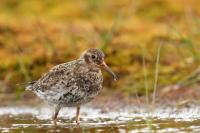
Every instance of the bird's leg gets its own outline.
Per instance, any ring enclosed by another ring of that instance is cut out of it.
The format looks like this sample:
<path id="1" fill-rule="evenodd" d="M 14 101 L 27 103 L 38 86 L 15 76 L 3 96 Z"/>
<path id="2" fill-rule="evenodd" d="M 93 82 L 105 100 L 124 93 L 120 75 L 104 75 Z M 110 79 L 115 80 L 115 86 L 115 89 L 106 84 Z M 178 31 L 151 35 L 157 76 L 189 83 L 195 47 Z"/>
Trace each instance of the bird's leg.
<path id="1" fill-rule="evenodd" d="M 52 117 L 54 124 L 55 125 L 57 125 L 57 117 L 59 112 L 61 108 L 58 106 L 56 106 L 54 112 L 53 116 Z"/>
<path id="2" fill-rule="evenodd" d="M 77 106 L 76 115 L 76 123 L 79 124 L 80 116 L 79 118 L 80 110 L 80 106 Z"/>

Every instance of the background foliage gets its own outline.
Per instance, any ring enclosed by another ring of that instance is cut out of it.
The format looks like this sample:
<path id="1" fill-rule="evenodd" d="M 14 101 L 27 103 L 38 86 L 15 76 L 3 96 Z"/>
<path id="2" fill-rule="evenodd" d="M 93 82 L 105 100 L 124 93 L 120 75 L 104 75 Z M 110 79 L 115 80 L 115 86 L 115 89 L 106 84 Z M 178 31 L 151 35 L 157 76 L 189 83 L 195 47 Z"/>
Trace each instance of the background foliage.
<path id="1" fill-rule="evenodd" d="M 109 0 L 62 0 L 58 1 L 48 0 L 0 0 L 0 94 L 13 93 L 20 95 L 24 88 L 21 86 L 16 86 L 17 83 L 23 83 L 38 79 L 44 73 L 54 65 L 72 60 L 78 57 L 85 49 L 93 47 L 100 48 L 106 53 L 106 60 L 108 64 L 119 76 L 120 80 L 111 85 L 111 78 L 105 72 L 105 87 L 121 91 L 130 95 L 137 93 L 143 96 L 144 92 L 144 64 L 147 72 L 147 82 L 149 91 L 152 91 L 155 78 L 155 68 L 158 49 L 161 45 L 161 50 L 159 66 L 158 88 L 162 88 L 169 85 L 184 82 L 189 84 L 198 83 L 198 76 L 188 81 L 188 75 L 193 74 L 194 70 L 198 69 L 200 57 L 199 48 L 200 50 L 200 2 L 196 0 L 151 0 L 147 1 L 141 0 L 117 0 L 113 1 Z"/>

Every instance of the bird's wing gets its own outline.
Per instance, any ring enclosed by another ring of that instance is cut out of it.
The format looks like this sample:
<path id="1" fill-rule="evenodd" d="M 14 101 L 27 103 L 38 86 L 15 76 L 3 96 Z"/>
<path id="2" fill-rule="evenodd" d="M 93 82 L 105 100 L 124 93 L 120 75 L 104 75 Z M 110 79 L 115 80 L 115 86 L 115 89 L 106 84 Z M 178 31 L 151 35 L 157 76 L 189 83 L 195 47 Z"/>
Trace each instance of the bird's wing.
<path id="1" fill-rule="evenodd" d="M 70 80 L 67 80 L 73 78 L 73 73 L 77 63 L 77 60 L 61 64 L 54 67 L 48 72 L 45 74 L 38 80 L 32 84 L 29 84 L 27 87 L 27 89 L 31 90 L 38 91 L 38 90 L 42 92 L 54 90 L 52 89 L 59 89 L 57 88 L 62 87 L 62 84 L 70 84 L 65 82 L 70 82 Z"/>

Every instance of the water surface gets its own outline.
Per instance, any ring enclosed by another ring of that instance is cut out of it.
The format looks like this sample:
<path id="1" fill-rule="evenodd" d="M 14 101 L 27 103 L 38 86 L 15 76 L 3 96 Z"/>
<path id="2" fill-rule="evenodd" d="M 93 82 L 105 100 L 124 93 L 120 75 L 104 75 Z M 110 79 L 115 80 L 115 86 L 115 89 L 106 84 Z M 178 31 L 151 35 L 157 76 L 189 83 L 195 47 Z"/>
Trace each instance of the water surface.
<path id="1" fill-rule="evenodd" d="M 135 109 L 125 108 L 118 111 L 113 111 L 101 112 L 103 110 L 86 107 L 81 108 L 81 121 L 80 125 L 76 125 L 75 121 L 72 120 L 75 114 L 75 109 L 71 108 L 65 108 L 60 112 L 58 126 L 56 127 L 52 124 L 51 119 L 51 109 L 47 107 L 38 108 L 26 107 L 0 107 L 0 132 L 11 132 L 15 133 L 24 132 L 42 133 L 47 132 L 87 132 L 94 133 L 99 132 L 103 133 L 114 132 L 124 133 L 131 132 L 131 133 L 138 132 L 149 132 L 151 131 L 160 133 L 169 132 L 200 132 L 200 107 L 193 106 L 195 107 L 177 109 L 175 108 L 162 108 L 154 110 L 151 114 L 146 109 L 136 108 Z"/>

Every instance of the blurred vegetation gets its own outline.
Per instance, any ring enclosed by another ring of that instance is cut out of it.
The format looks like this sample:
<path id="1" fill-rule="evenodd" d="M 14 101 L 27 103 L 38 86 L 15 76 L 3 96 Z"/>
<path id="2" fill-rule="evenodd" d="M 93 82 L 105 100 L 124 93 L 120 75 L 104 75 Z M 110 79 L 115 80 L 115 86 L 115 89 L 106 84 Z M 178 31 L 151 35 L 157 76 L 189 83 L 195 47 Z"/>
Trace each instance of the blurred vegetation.
<path id="1" fill-rule="evenodd" d="M 161 44 L 160 59 L 158 66 L 158 88 L 177 83 L 183 80 L 194 71 L 198 69 L 200 58 L 200 7 L 199 9 L 200 1 L 194 0 L 178 0 L 174 1 L 170 0 L 151 0 L 147 1 L 141 0 L 117 0 L 113 1 L 99 0 L 62 0 L 58 1 L 48 0 L 1 0 L 0 5 L 0 93 L 16 93 L 18 96 L 25 89 L 15 84 L 22 83 L 37 79 L 44 73 L 54 65 L 75 59 L 87 48 L 95 47 L 103 49 L 106 54 L 106 60 L 109 66 L 119 75 L 120 79 L 114 83 L 110 82 L 111 78 L 105 72 L 105 86 L 110 89 L 116 89 L 131 95 L 137 94 L 142 95 L 145 93 L 143 59 L 145 60 L 146 75 L 149 91 L 153 92 L 157 51 Z M 194 83 L 198 83 L 197 79 Z"/>

